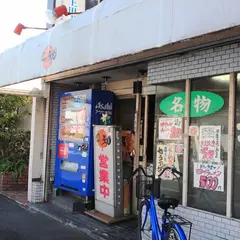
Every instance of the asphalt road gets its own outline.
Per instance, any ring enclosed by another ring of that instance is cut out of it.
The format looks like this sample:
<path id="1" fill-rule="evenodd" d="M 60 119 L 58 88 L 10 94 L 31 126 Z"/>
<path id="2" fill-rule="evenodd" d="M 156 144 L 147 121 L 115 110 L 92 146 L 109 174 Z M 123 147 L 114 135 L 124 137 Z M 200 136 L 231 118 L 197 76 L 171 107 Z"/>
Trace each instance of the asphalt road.
<path id="1" fill-rule="evenodd" d="M 47 217 L 39 212 L 32 212 L 20 207 L 13 202 L 0 195 L 0 240 L 92 240 L 90 238 L 79 231 L 63 225 L 56 221 Z"/>

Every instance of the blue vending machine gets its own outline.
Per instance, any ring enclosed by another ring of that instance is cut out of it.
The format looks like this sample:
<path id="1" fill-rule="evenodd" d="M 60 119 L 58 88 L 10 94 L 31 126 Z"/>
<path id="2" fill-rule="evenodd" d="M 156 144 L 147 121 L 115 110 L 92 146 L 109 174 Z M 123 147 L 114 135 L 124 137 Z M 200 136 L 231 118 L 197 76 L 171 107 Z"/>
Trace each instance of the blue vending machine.
<path id="1" fill-rule="evenodd" d="M 90 90 L 85 90 L 65 93 L 60 96 L 59 103 L 58 131 L 57 136 L 57 147 L 55 173 L 55 187 L 61 189 L 75 193 L 84 197 L 94 196 L 94 174 L 93 127 L 94 124 L 107 125 L 113 124 L 114 96 L 113 92 L 89 89 Z"/>

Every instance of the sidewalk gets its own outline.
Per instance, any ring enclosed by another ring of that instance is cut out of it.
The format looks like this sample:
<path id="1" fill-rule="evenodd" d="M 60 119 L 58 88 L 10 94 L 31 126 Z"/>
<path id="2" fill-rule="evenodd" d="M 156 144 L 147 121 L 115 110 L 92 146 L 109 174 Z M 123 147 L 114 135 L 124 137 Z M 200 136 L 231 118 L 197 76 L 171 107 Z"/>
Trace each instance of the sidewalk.
<path id="1" fill-rule="evenodd" d="M 25 200 L 27 194 L 18 192 L 19 193 L 3 192 L 1 194 L 8 198 L 9 198 L 21 205 L 25 208 L 36 211 L 36 212 L 40 212 L 49 217 L 69 227 L 76 228 L 94 239 L 105 240 L 137 240 L 137 220 L 135 219 L 120 223 L 112 225 L 107 225 L 97 220 L 85 215 L 79 214 L 75 214 L 57 206 L 51 203 L 41 203 L 37 204 L 29 203 Z"/>
<path id="2" fill-rule="evenodd" d="M 40 212 L 32 211 L 24 207 L 24 205 L 19 204 L 11 200 L 0 194 L 0 239 L 11 240 L 60 240 L 93 240 L 93 239 L 77 229 L 65 226 L 41 213 Z"/>
<path id="3" fill-rule="evenodd" d="M 29 203 L 24 206 L 30 207 L 29 208 L 42 213 L 55 220 L 63 224 L 71 227 L 76 228 L 91 237 L 95 239 L 104 240 L 114 239 L 115 240 L 137 240 L 137 222 L 135 219 L 113 225 L 107 225 L 100 222 L 88 216 L 80 214 L 75 214 L 67 211 L 55 205 L 50 203 L 36 204 Z"/>

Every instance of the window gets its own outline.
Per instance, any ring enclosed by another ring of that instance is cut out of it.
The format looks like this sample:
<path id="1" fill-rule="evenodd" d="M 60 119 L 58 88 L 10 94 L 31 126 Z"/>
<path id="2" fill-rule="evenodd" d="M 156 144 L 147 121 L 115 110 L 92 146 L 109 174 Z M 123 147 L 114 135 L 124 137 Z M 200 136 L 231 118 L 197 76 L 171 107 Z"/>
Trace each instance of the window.
<path id="1" fill-rule="evenodd" d="M 155 139 L 154 154 L 156 171 L 160 172 L 162 168 L 168 165 L 173 165 L 177 168 L 182 172 L 183 170 L 182 166 L 183 164 L 183 122 L 184 108 L 185 104 L 183 99 L 178 98 L 179 102 L 174 103 L 174 99 L 169 101 L 168 102 L 168 97 L 180 92 L 184 94 L 185 88 L 185 80 L 180 82 L 173 83 L 157 86 L 157 90 L 155 108 Z M 182 184 L 179 185 L 177 181 L 172 181 L 172 174 L 166 174 L 163 178 L 161 189 L 161 194 L 168 196 L 178 198 L 181 202 L 181 194 Z M 170 134 L 174 131 L 174 134 Z M 170 112 L 170 115 L 167 113 Z"/>
<path id="2" fill-rule="evenodd" d="M 210 77 L 191 80 L 191 92 L 190 123 L 189 134 L 190 134 L 189 157 L 189 177 L 188 200 L 188 205 L 192 207 L 220 214 L 226 214 L 227 161 L 228 139 L 228 119 L 229 85 L 229 75 L 221 75 L 223 76 Z M 206 91 L 210 93 L 204 93 L 201 91 Z"/>
<path id="3" fill-rule="evenodd" d="M 98 0 L 86 0 L 86 10 L 91 8 L 97 5 L 99 2 Z"/>
<path id="4" fill-rule="evenodd" d="M 240 74 L 238 74 L 237 77 L 236 95 L 235 114 L 235 132 L 234 137 L 235 135 L 234 150 L 234 158 L 233 177 L 233 216 L 237 218 L 240 218 L 240 196 L 239 185 L 238 185 L 240 181 L 240 111 L 239 107 L 240 101 Z"/>

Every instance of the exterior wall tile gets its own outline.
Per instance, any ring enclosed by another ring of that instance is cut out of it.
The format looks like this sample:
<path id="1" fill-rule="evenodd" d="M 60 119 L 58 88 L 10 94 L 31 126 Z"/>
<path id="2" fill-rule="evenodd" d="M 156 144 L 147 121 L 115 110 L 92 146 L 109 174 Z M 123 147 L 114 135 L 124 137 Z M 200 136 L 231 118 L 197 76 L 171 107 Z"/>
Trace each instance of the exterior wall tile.
<path id="1" fill-rule="evenodd" d="M 219 47 L 212 48 L 210 49 L 197 51 L 173 57 L 161 59 L 157 61 L 153 61 L 149 63 L 148 70 L 148 84 L 154 84 L 168 82 L 200 77 L 210 76 L 218 74 L 224 74 L 229 73 L 233 71 L 240 71 L 240 43 L 235 43 Z"/>
<path id="2" fill-rule="evenodd" d="M 232 240 L 236 240 L 240 239 L 240 221 L 235 220 L 226 218 L 226 217 L 195 209 L 186 207 L 179 206 L 177 209 L 170 211 L 171 212 L 179 215 L 187 219 L 193 223 L 191 239 L 196 240 L 203 239 L 220 240 L 225 239 Z M 163 212 L 157 205 L 158 219 L 161 219 Z M 151 240 L 151 234 L 148 233 L 149 237 L 145 236 L 144 240 Z M 188 233 L 188 228 L 185 228 L 186 233 Z M 143 234 L 146 235 L 148 234 Z"/>
<path id="3" fill-rule="evenodd" d="M 51 86 L 52 92 L 52 102 L 49 104 L 51 104 L 52 112 L 51 116 L 49 116 L 51 119 L 51 124 L 50 129 L 51 132 L 49 137 L 50 143 L 50 150 L 51 150 L 49 174 L 50 179 L 48 180 L 52 180 L 54 179 L 55 171 L 56 151 L 56 140 L 57 134 L 58 120 L 58 116 L 59 98 L 60 94 L 66 92 L 71 91 L 75 91 L 77 90 L 75 86 L 65 85 L 61 84 L 57 84 L 53 83 Z M 49 186 L 49 193 L 51 193 L 51 189 L 52 187 L 50 184 Z"/>
<path id="4" fill-rule="evenodd" d="M 58 107 L 59 95 L 64 92 L 76 90 L 77 89 L 73 86 L 58 84 L 53 83 L 51 86 L 52 101 L 49 105 L 49 100 L 47 97 L 46 101 L 44 125 L 44 152 L 48 151 L 47 150 L 47 141 L 49 137 L 50 145 L 50 148 L 51 152 L 49 161 L 49 180 L 48 178 L 49 183 L 54 179 L 55 168 L 56 152 L 56 139 L 57 133 L 58 111 Z M 32 189 L 32 202 L 42 202 L 44 198 L 44 182 L 42 181 L 40 182 L 33 182 Z M 45 178 L 46 170 L 45 168 L 47 159 L 49 157 L 49 153 L 43 158 L 42 167 L 42 179 L 44 179 Z M 50 118 L 51 120 L 51 127 L 50 125 L 51 132 L 50 136 L 48 136 L 48 122 Z M 52 186 L 48 183 L 49 186 L 48 193 L 51 193 Z M 49 106 L 52 108 L 52 112 L 51 116 L 49 116 Z"/>

